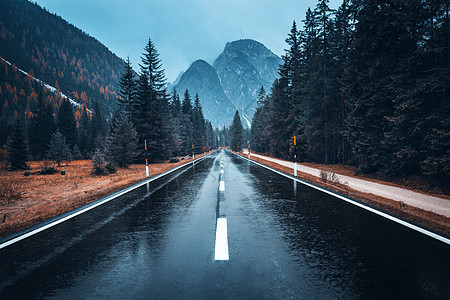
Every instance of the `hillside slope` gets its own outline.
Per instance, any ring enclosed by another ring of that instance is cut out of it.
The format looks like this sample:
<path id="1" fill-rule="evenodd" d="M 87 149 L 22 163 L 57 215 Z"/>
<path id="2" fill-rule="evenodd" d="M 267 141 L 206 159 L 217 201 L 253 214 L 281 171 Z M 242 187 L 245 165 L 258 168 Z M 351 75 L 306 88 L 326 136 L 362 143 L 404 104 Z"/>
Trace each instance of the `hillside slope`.
<path id="1" fill-rule="evenodd" d="M 124 61 L 115 55 L 105 46 L 95 39 L 56 15 L 51 13 L 37 5 L 25 0 L 1 0 L 0 5 L 0 56 L 31 75 L 59 89 L 79 103 L 85 103 L 89 109 L 95 101 L 99 102 L 101 108 L 106 113 L 112 112 L 115 106 L 115 97 L 117 90 L 117 83 L 123 68 Z M 12 100 L 15 95 L 3 95 L 2 100 Z M 26 96 L 17 95 L 19 101 L 26 100 Z M 14 90 L 15 82 L 9 82 Z"/>

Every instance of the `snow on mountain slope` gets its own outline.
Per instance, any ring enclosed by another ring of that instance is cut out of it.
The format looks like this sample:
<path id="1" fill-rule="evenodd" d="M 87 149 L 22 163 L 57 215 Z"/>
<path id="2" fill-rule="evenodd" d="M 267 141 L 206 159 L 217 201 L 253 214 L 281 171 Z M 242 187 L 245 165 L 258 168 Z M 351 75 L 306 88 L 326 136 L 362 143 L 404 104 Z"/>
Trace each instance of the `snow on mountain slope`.
<path id="1" fill-rule="evenodd" d="M 19 71 L 26 76 L 29 76 L 34 80 L 45 87 L 48 90 L 64 99 L 68 99 L 73 106 L 81 107 L 81 104 L 77 102 L 73 99 L 63 93 L 59 91 L 54 87 L 36 78 L 25 71 L 17 67 L 18 72 Z M 6 60 L 2 57 L 0 55 L 0 57 L 4 62 L 10 66 L 12 66 L 12 63 Z"/>

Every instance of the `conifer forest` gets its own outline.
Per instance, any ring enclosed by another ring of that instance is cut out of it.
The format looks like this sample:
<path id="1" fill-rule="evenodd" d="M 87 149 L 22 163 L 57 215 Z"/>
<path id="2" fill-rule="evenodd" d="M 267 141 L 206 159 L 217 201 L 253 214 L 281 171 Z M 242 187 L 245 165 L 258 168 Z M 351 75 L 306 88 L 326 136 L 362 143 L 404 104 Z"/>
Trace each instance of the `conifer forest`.
<path id="1" fill-rule="evenodd" d="M 147 140 L 149 162 L 155 162 L 206 151 L 219 146 L 229 146 L 236 151 L 249 146 L 254 151 L 289 160 L 296 154 L 299 161 L 357 166 L 361 173 L 376 173 L 385 176 L 421 176 L 450 180 L 450 76 L 449 49 L 450 29 L 448 1 L 430 0 L 387 1 L 365 0 L 344 0 L 337 9 L 331 9 L 327 0 L 320 0 L 293 24 L 286 38 L 286 49 L 278 71 L 279 75 L 270 89 L 261 87 L 256 98 L 257 108 L 249 129 L 244 128 L 238 110 L 229 127 L 214 128 L 204 116 L 200 96 L 188 91 L 169 90 L 158 51 L 150 38 L 145 44 L 137 73 L 130 62 L 119 59 L 96 40 L 80 48 L 73 41 L 88 38 L 87 34 L 73 30 L 64 42 L 67 46 L 59 47 L 57 41 L 41 39 L 46 32 L 69 25 L 63 20 L 51 21 L 45 26 L 37 27 L 36 32 L 23 33 L 20 28 L 27 20 L 14 14 L 14 10 L 3 11 L 0 26 L 1 51 L 12 55 L 28 73 L 21 72 L 15 64 L 0 59 L 0 149 L 0 160 L 8 162 L 8 169 L 26 168 L 28 160 L 92 159 L 95 154 L 109 163 L 110 170 L 136 162 L 143 162 L 144 144 Z M 44 86 L 35 77 L 51 83 L 58 90 L 70 95 L 77 102 L 78 106 Z M 37 5 L 21 8 L 37 15 Z M 15 38 L 26 34 L 34 36 L 29 40 Z M 109 62 L 103 68 L 95 64 L 101 60 Z M 298 145 L 292 144 L 295 135 Z"/>
<path id="2" fill-rule="evenodd" d="M 251 130 L 251 146 L 252 150 L 291 160 L 295 150 L 299 160 L 330 164 L 342 163 L 358 166 L 360 171 L 366 173 L 377 173 L 389 176 L 423 175 L 449 179 L 450 163 L 450 72 L 449 50 L 450 26 L 448 1 L 373 1 L 345 0 L 337 10 L 330 9 L 326 0 L 321 0 L 314 9 L 308 9 L 303 20 L 303 30 L 295 21 L 286 39 L 287 47 L 279 72 L 280 78 L 275 81 L 270 91 L 260 90 L 258 97 L 258 108 L 253 118 Z M 297 137 L 297 148 L 293 146 L 293 136 Z"/>

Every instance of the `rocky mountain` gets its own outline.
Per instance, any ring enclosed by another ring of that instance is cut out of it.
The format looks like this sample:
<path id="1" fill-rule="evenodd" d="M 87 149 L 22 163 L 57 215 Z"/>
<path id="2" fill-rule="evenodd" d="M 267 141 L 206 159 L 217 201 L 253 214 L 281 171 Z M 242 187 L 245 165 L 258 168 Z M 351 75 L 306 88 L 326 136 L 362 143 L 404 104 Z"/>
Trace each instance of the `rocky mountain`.
<path id="1" fill-rule="evenodd" d="M 224 125 L 230 125 L 236 109 L 240 112 L 244 126 L 249 127 L 256 108 L 256 97 L 261 85 L 269 92 L 273 81 L 278 77 L 278 67 L 282 63 L 281 59 L 259 42 L 247 39 L 227 43 L 223 51 L 214 62 L 213 67 L 203 60 L 195 61 L 182 75 L 177 84 L 175 81 L 175 88 L 181 95 L 187 88 L 192 95 L 198 93 L 201 100 L 204 112 L 206 118 L 212 121 L 213 126 Z"/>
<path id="2" fill-rule="evenodd" d="M 197 60 L 183 73 L 175 87 L 182 99 L 185 90 L 188 89 L 193 99 L 196 93 L 198 93 L 202 106 L 205 117 L 211 121 L 213 126 L 216 127 L 226 125 L 233 120 L 228 118 L 229 115 L 233 115 L 236 108 L 230 101 L 225 93 L 214 68 L 204 60 Z"/>
<path id="3" fill-rule="evenodd" d="M 249 39 L 245 39 L 227 43 L 224 50 L 215 61 L 213 65 L 216 70 L 225 92 L 230 100 L 236 107 L 246 122 L 251 121 L 256 108 L 256 100 L 257 94 L 261 86 L 264 86 L 265 90 L 269 91 L 273 82 L 278 76 L 278 68 L 282 61 L 280 58 L 268 49 L 262 43 Z"/>

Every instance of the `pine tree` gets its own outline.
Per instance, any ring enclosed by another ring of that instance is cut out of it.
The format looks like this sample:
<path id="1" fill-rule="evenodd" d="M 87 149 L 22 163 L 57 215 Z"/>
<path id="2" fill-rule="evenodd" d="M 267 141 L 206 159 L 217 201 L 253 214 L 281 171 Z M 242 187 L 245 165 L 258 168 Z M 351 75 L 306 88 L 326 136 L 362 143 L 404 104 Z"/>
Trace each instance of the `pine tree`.
<path id="1" fill-rule="evenodd" d="M 89 136 L 88 150 L 91 151 L 96 148 L 100 147 L 104 147 L 105 143 L 106 131 L 107 125 L 101 110 L 97 101 L 95 101 L 93 110 L 92 115 L 92 119 L 90 120 L 88 128 Z"/>
<path id="2" fill-rule="evenodd" d="M 252 122 L 250 133 L 250 139 L 251 149 L 257 152 L 264 153 L 268 151 L 269 135 L 269 131 L 271 116 L 270 118 L 271 108 L 271 95 L 266 96 L 263 87 L 261 87 L 257 100 L 258 106 L 253 117 Z"/>
<path id="3" fill-rule="evenodd" d="M 266 100 L 266 92 L 263 86 L 262 85 L 259 91 L 258 90 L 257 101 L 257 107 L 262 107 L 264 104 Z"/>
<path id="4" fill-rule="evenodd" d="M 150 39 L 148 43 L 145 47 L 142 57 L 142 64 L 140 64 L 140 71 L 137 97 L 134 104 L 134 108 L 132 118 L 132 122 L 138 134 L 139 144 L 143 145 L 146 139 L 151 161 L 158 161 L 166 158 L 171 154 L 170 143 L 170 125 L 168 111 L 169 107 L 165 85 L 165 79 L 159 55 Z"/>
<path id="5" fill-rule="evenodd" d="M 173 155 L 178 156 L 182 154 L 182 121 L 181 104 L 179 95 L 174 87 L 172 94 L 172 100 L 170 104 L 170 132 L 171 132 L 170 136 L 171 140 L 170 143 Z"/>
<path id="6" fill-rule="evenodd" d="M 181 112 L 181 103 L 179 95 L 174 87 L 172 94 L 172 99 L 170 108 L 172 115 L 172 117 L 176 118 Z"/>
<path id="7" fill-rule="evenodd" d="M 193 140 L 196 152 L 202 152 L 205 145 L 205 121 L 201 105 L 198 94 L 196 94 L 195 97 L 193 112 L 193 118 L 194 138 Z"/>
<path id="8" fill-rule="evenodd" d="M 13 131 L 12 135 L 8 140 L 7 144 L 8 158 L 11 170 L 24 169 L 28 169 L 27 161 L 28 159 L 28 148 L 27 141 L 25 136 L 23 122 L 19 119 L 17 119 Z"/>
<path id="9" fill-rule="evenodd" d="M 165 90 L 166 81 L 159 54 L 150 38 L 144 49 L 144 52 L 141 58 L 142 60 L 142 64 L 140 64 L 141 72 L 145 71 L 148 75 L 148 81 L 149 87 L 152 92 L 157 94 L 161 98 L 166 97 L 166 88 Z"/>
<path id="10" fill-rule="evenodd" d="M 83 156 L 86 158 L 88 157 L 88 152 L 92 151 L 91 146 L 91 145 L 95 144 L 92 142 L 93 137 L 91 136 L 89 131 L 90 129 L 90 118 L 89 113 L 85 104 L 83 103 L 81 107 L 81 116 L 80 118 L 77 133 L 78 131 L 78 147 Z"/>
<path id="11" fill-rule="evenodd" d="M 126 113 L 128 117 L 131 117 L 133 106 L 134 101 L 136 97 L 137 85 L 134 76 L 134 74 L 129 57 L 128 56 L 124 67 L 122 76 L 119 81 L 119 93 L 118 91 L 119 97 L 117 98 L 119 105 L 120 109 Z"/>
<path id="12" fill-rule="evenodd" d="M 120 109 L 116 109 L 112 115 L 111 118 L 109 125 L 109 128 L 108 135 L 110 135 L 114 132 L 118 125 L 120 121 L 126 114 L 125 112 Z M 128 120 L 129 122 L 129 117 Z"/>
<path id="13" fill-rule="evenodd" d="M 38 159 L 42 159 L 48 151 L 48 147 L 52 136 L 56 129 L 56 127 L 53 115 L 53 111 L 52 106 L 45 102 L 42 92 L 39 92 L 38 97 L 38 106 L 35 114 L 28 127 L 28 137 L 30 152 L 34 158 Z"/>
<path id="14" fill-rule="evenodd" d="M 97 148 L 94 153 L 93 157 L 92 158 L 92 167 L 93 165 L 92 173 L 96 175 L 103 175 L 108 173 L 107 168 L 107 162 L 105 158 L 105 156 L 102 150 L 98 148 Z"/>
<path id="15" fill-rule="evenodd" d="M 205 146 L 207 151 L 217 147 L 216 142 L 215 134 L 214 130 L 210 121 L 206 121 L 205 138 L 206 146 Z"/>
<path id="16" fill-rule="evenodd" d="M 191 116 L 192 114 L 192 107 L 191 98 L 188 90 L 186 90 L 184 94 L 184 96 L 182 104 L 182 112 L 184 115 L 188 115 Z"/>
<path id="17" fill-rule="evenodd" d="M 56 122 L 59 132 L 64 136 L 69 147 L 73 147 L 77 141 L 77 122 L 75 118 L 72 105 L 69 100 L 63 99 L 60 106 L 58 113 L 57 112 Z"/>
<path id="18" fill-rule="evenodd" d="M 116 124 L 111 133 L 108 139 L 107 146 L 107 152 L 110 160 L 111 160 L 120 167 L 126 167 L 136 159 L 139 154 L 137 150 L 138 146 L 138 141 L 137 134 L 132 125 L 128 120 L 127 116 L 123 113 L 119 114 L 116 120 Z"/>
<path id="19" fill-rule="evenodd" d="M 340 93 L 334 97 L 340 98 L 340 102 L 339 109 L 335 117 L 336 124 L 335 132 L 336 140 L 340 139 L 339 156 L 339 160 L 345 165 L 351 158 L 352 154 L 352 150 L 345 135 L 346 130 L 345 125 L 345 114 L 348 110 L 344 85 L 344 68 L 348 58 L 351 45 L 351 34 L 354 27 L 351 21 L 353 19 L 356 12 L 351 0 L 344 0 L 341 5 L 337 10 L 334 25 L 334 32 L 332 33 L 331 40 L 332 56 L 334 59 L 335 63 L 332 69 L 333 74 L 332 77 L 336 78 L 332 90 L 336 93 Z"/>
<path id="20" fill-rule="evenodd" d="M 51 140 L 50 142 L 49 149 L 47 153 L 47 157 L 51 160 L 54 160 L 59 167 L 61 162 L 65 160 L 69 160 L 71 154 L 65 138 L 59 131 L 56 131 L 53 135 Z"/>
<path id="21" fill-rule="evenodd" d="M 384 170 L 388 167 L 391 154 L 390 149 L 386 148 L 385 133 L 389 127 L 388 116 L 392 116 L 393 110 L 393 104 L 392 100 L 395 96 L 395 92 L 391 89 L 385 89 L 390 82 L 390 77 L 394 70 L 397 63 L 399 47 L 396 27 L 390 26 L 398 16 L 392 13 L 392 6 L 386 5 L 380 5 L 375 1 L 368 1 L 362 5 L 358 14 L 359 20 L 354 33 L 352 47 L 344 76 L 348 96 L 349 110 L 345 122 L 347 127 L 349 140 L 352 146 L 362 172 L 375 172 Z"/>
<path id="22" fill-rule="evenodd" d="M 233 121 L 233 122 L 229 130 L 229 141 L 231 148 L 235 151 L 240 151 L 242 148 L 244 144 L 244 130 L 241 121 L 240 116 L 238 111 L 236 111 Z"/>
<path id="23" fill-rule="evenodd" d="M 184 94 L 182 105 L 181 131 L 182 141 L 182 151 L 186 154 L 190 153 L 193 149 L 191 147 L 194 142 L 194 131 L 192 119 L 193 113 L 190 94 L 187 89 Z"/>

